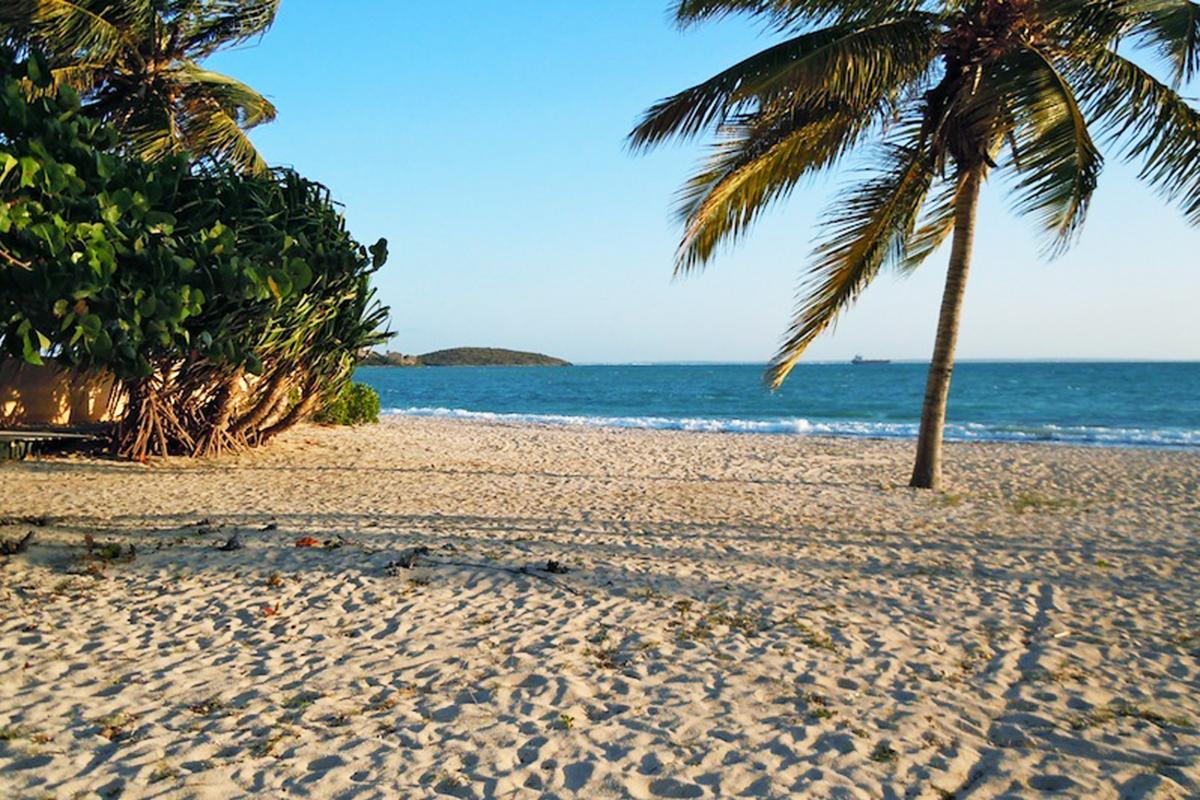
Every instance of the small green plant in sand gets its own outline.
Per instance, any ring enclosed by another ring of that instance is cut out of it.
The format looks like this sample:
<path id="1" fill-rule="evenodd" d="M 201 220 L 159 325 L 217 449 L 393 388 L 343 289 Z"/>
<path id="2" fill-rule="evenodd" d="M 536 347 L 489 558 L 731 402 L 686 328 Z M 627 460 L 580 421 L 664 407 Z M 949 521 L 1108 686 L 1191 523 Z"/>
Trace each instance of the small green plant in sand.
<path id="1" fill-rule="evenodd" d="M 1124 700 L 1115 700 L 1107 706 L 1097 708 L 1087 713 L 1070 718 L 1069 724 L 1072 729 L 1081 730 L 1118 719 L 1138 719 L 1160 727 L 1173 727 L 1191 729 L 1195 727 L 1192 720 L 1182 715 L 1166 715 Z"/>
<path id="2" fill-rule="evenodd" d="M 332 392 L 324 407 L 313 416 L 313 421 L 322 424 L 349 426 L 378 423 L 381 407 L 379 395 L 371 386 L 347 380 Z"/>
<path id="3" fill-rule="evenodd" d="M 292 710 L 298 713 L 302 713 L 323 696 L 321 693 L 314 691 L 301 691 L 286 699 L 283 704 L 284 708 Z"/>
<path id="4" fill-rule="evenodd" d="M 894 763 L 898 758 L 898 754 L 890 744 L 881 741 L 875 747 L 869 755 L 870 759 L 878 763 Z"/>
<path id="5" fill-rule="evenodd" d="M 105 565 L 116 562 L 130 563 L 136 558 L 136 550 L 134 545 L 123 546 L 118 542 L 112 542 L 98 543 L 92 534 L 86 534 L 84 538 L 85 552 L 82 560 L 93 565 Z"/>
<path id="6" fill-rule="evenodd" d="M 801 635 L 801 641 L 808 647 L 836 653 L 839 649 L 831 636 L 824 632 L 815 630 L 802 623 L 797 623 L 796 626 L 799 630 Z"/>
<path id="7" fill-rule="evenodd" d="M 156 765 L 149 778 L 149 783 L 154 784 L 175 779 L 181 775 L 180 769 L 163 760 Z"/>
<path id="8" fill-rule="evenodd" d="M 709 628 L 723 626 L 749 637 L 759 633 L 767 626 L 760 623 L 759 619 L 743 611 L 730 611 L 724 604 L 715 604 L 709 606 L 706 612 L 701 618 Z"/>
<path id="9" fill-rule="evenodd" d="M 564 713 L 560 713 L 556 721 L 556 725 L 560 730 L 569 731 L 573 729 L 575 722 L 575 718 L 571 715 Z"/>
<path id="10" fill-rule="evenodd" d="M 668 622 L 668 626 L 676 630 L 676 639 L 682 642 L 697 642 L 711 640 L 719 629 L 724 628 L 733 633 L 740 633 L 748 637 L 756 635 L 770 625 L 743 611 L 734 611 L 720 603 L 708 605 L 697 610 L 695 601 L 685 598 L 675 602 L 673 606 L 676 618 Z"/>
<path id="11" fill-rule="evenodd" d="M 29 730 L 28 726 L 22 725 L 17 725 L 13 726 L 8 726 L 0 728 L 0 741 L 13 741 L 24 738 L 29 735 Z"/>
<path id="12" fill-rule="evenodd" d="M 1036 493 L 1021 493 L 1010 502 L 1011 511 L 1019 514 L 1029 512 L 1042 512 L 1051 513 L 1068 511 L 1076 507 L 1076 501 L 1070 498 L 1052 497 Z"/>
<path id="13" fill-rule="evenodd" d="M 250 748 L 250 755 L 255 758 L 264 758 L 274 756 L 276 747 L 285 740 L 296 736 L 295 730 L 288 726 L 282 727 L 257 741 Z"/>
<path id="14" fill-rule="evenodd" d="M 628 665 L 629 659 L 622 657 L 619 646 L 606 645 L 602 646 L 589 646 L 584 649 L 584 654 L 591 659 L 598 668 L 609 670 L 619 669 Z"/>
<path id="15" fill-rule="evenodd" d="M 225 709 L 225 704 L 218 696 L 214 695 L 209 697 L 188 706 L 188 710 L 195 714 L 205 716 L 214 714 Z"/>
<path id="16" fill-rule="evenodd" d="M 1033 670 L 1027 673 L 1025 677 L 1030 683 L 1037 684 L 1053 683 L 1061 685 L 1081 680 L 1086 676 L 1084 670 L 1077 666 L 1068 662 L 1063 662 L 1057 668 L 1045 670 Z"/>
<path id="17" fill-rule="evenodd" d="M 807 709 L 806 716 L 813 720 L 829 719 L 835 716 L 835 712 L 829 708 L 827 698 L 815 692 L 810 692 L 804 695 L 804 699 Z"/>

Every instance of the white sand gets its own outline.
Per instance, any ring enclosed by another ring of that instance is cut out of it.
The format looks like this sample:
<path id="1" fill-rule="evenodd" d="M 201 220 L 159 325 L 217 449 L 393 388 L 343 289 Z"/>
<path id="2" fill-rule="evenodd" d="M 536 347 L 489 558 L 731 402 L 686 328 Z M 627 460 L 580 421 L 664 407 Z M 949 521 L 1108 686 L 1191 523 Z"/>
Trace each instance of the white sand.
<path id="1" fill-rule="evenodd" d="M 0 798 L 142 797 L 863 797 L 1200 798 L 1200 458 L 1197 454 L 984 445 L 950 446 L 947 495 L 907 491 L 909 443 L 673 433 L 523 428 L 406 420 L 354 431 L 300 428 L 266 452 L 200 465 L 55 460 L 0 466 L 0 516 L 51 515 L 35 546 L 0 568 Z M 81 575 L 84 534 L 137 547 L 134 561 L 108 564 L 99 576 Z M 558 585 L 524 575 L 445 562 L 520 569 L 550 560 L 570 566 Z M 389 576 L 385 566 L 414 544 L 434 549 L 421 566 Z M 302 536 L 347 540 L 339 549 L 296 549 Z M 236 531 L 247 546 L 236 553 L 213 549 Z M 30 523 L 0 525 L 0 538 L 19 537 Z"/>

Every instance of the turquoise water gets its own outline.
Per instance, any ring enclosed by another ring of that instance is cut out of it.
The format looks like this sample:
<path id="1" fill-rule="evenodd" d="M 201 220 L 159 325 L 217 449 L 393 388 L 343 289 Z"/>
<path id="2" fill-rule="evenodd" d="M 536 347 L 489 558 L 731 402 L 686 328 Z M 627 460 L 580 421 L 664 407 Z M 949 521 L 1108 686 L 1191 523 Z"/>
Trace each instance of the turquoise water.
<path id="1" fill-rule="evenodd" d="M 378 389 L 385 411 L 393 414 L 547 424 L 908 439 L 916 435 L 926 372 L 924 364 L 899 363 L 886 365 L 810 364 L 799 367 L 782 390 L 772 394 L 762 386 L 763 367 L 751 365 L 583 366 L 564 368 L 361 368 L 355 376 Z M 962 363 L 956 368 L 948 416 L 947 439 L 955 440 L 1055 442 L 1117 446 L 1200 447 L 1200 363 L 975 363 Z"/>

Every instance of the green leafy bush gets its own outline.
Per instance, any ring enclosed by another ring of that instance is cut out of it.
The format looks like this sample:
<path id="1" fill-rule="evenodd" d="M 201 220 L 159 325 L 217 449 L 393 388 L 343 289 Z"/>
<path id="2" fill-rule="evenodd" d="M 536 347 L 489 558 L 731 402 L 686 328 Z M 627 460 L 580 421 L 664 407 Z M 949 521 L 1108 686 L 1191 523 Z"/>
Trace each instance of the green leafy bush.
<path id="1" fill-rule="evenodd" d="M 347 380 L 327 404 L 313 416 L 313 420 L 317 423 L 347 426 L 378 423 L 381 408 L 380 399 L 375 389 L 368 385 Z"/>
<path id="2" fill-rule="evenodd" d="M 81 114 L 78 97 L 67 88 L 51 94 L 45 71 L 34 58 L 21 64 L 0 52 L 0 254 L 0 352 L 37 365 L 50 356 L 71 367 L 107 369 L 123 381 L 130 402 L 117 434 L 117 451 L 130 457 L 174 453 L 204 455 L 265 441 L 312 412 L 320 396 L 347 378 L 360 351 L 385 339 L 379 331 L 388 311 L 375 301 L 369 277 L 387 261 L 386 241 L 367 248 L 355 241 L 326 188 L 289 170 L 254 178 L 194 165 L 179 156 L 151 164 L 123 155 L 113 131 Z M 25 83 L 41 87 L 43 94 L 28 96 Z M 304 399 L 294 406 L 286 401 L 295 389 Z"/>

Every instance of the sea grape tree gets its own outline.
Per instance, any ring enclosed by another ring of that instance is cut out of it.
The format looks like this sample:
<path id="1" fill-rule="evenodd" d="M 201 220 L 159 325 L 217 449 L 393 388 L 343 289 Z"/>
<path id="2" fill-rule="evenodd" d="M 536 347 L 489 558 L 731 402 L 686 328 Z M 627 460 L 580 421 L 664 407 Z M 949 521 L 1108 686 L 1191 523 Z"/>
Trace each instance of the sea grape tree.
<path id="1" fill-rule="evenodd" d="M 77 95 L 68 87 L 40 93 L 26 91 L 31 83 L 49 89 L 47 72 L 36 57 L 21 63 L 0 57 L 3 79 L 0 105 L 0 351 L 34 365 L 51 356 L 71 368 L 110 370 L 127 388 L 125 412 L 115 441 L 119 453 L 136 458 L 151 453 L 210 454 L 271 438 L 310 412 L 320 395 L 347 375 L 360 351 L 380 341 L 386 310 L 375 301 L 369 278 L 387 259 L 385 241 L 366 249 L 351 236 L 327 189 L 289 170 L 251 177 L 211 166 L 200 168 L 178 155 L 151 164 L 122 154 L 114 131 L 82 113 Z"/>

